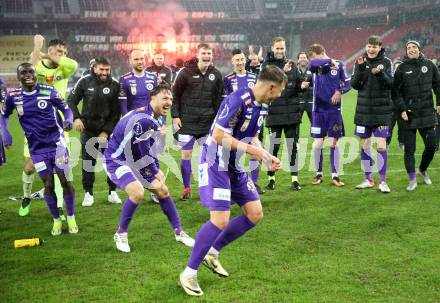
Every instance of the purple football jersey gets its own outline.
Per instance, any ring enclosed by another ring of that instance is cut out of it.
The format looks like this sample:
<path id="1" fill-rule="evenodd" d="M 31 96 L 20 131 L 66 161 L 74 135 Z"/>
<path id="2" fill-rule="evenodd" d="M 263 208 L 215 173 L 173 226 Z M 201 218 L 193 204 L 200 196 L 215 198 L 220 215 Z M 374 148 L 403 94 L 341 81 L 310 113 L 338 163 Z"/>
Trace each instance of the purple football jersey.
<path id="1" fill-rule="evenodd" d="M 218 112 L 212 126 L 202 152 L 200 163 L 208 163 L 210 166 L 214 164 L 220 169 L 236 172 L 241 172 L 245 170 L 237 163 L 242 155 L 235 151 L 229 151 L 224 147 L 216 144 L 212 138 L 212 133 L 215 128 L 219 128 L 232 136 L 236 139 L 245 143 L 250 143 L 259 131 L 267 113 L 267 105 L 258 103 L 253 94 L 251 88 L 246 87 L 238 90 L 225 98 L 221 104 Z"/>
<path id="2" fill-rule="evenodd" d="M 332 104 L 331 99 L 337 89 L 343 94 L 347 92 L 351 89 L 350 79 L 346 77 L 343 64 L 342 62 L 338 62 L 338 69 L 331 69 L 331 59 L 312 59 L 309 64 L 309 69 L 313 74 L 312 78 L 313 88 L 313 111 L 318 112 L 340 112 L 341 110 L 342 101 L 336 105 Z"/>
<path id="3" fill-rule="evenodd" d="M 120 85 L 119 97 L 120 103 L 127 106 L 121 106 L 121 114 L 124 115 L 129 111 L 142 107 L 148 106 L 150 99 L 150 93 L 153 88 L 157 85 L 157 77 L 152 73 L 145 71 L 143 76 L 139 77 L 130 72 L 120 77 L 119 81 Z"/>
<path id="4" fill-rule="evenodd" d="M 160 148 L 155 145 L 161 144 L 160 135 L 160 130 L 163 125 L 163 121 L 162 116 L 155 118 L 150 106 L 139 108 L 130 112 L 120 120 L 114 129 L 107 148 L 104 153 L 105 158 L 109 160 L 115 160 L 118 162 L 128 164 L 134 168 L 141 169 L 149 165 L 153 162 L 157 163 L 157 154 Z"/>
<path id="5" fill-rule="evenodd" d="M 229 74 L 224 77 L 225 89 L 225 96 L 229 95 L 233 92 L 241 88 L 249 87 L 250 88 L 254 87 L 255 84 L 257 80 L 257 75 L 253 73 L 246 71 L 245 75 L 240 75 L 234 72 L 233 72 Z"/>
<path id="6" fill-rule="evenodd" d="M 39 85 L 31 92 L 25 92 L 20 88 L 12 90 L 7 96 L 4 107 L 1 113 L 6 118 L 10 116 L 15 108 L 18 115 L 19 121 L 24 131 L 25 137 L 27 138 L 31 155 L 41 154 L 56 151 L 58 147 L 66 147 L 63 129 L 57 117 L 57 109 L 63 113 L 66 121 L 72 123 L 73 115 L 71 110 L 61 96 L 53 86 Z"/>

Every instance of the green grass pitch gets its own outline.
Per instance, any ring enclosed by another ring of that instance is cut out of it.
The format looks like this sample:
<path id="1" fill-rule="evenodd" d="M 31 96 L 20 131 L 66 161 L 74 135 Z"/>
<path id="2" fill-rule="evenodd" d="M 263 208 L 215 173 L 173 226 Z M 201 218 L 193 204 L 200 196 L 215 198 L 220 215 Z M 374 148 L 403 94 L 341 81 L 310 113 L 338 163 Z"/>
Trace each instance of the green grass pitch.
<path id="1" fill-rule="evenodd" d="M 133 253 L 123 254 L 116 250 L 112 238 L 119 221 L 121 206 L 107 204 L 105 176 L 102 171 L 97 174 L 95 186 L 95 204 L 88 209 L 81 206 L 83 197 L 79 165 L 74 168 L 74 184 L 77 192 L 76 215 L 80 230 L 78 235 L 69 235 L 65 226 L 63 236 L 53 238 L 50 234 L 51 218 L 43 200 L 32 202 L 30 217 L 18 217 L 19 202 L 8 200 L 8 195 L 21 194 L 22 150 L 22 133 L 15 116 L 11 121 L 11 128 L 15 139 L 13 147 L 7 152 L 8 162 L 0 170 L 0 302 L 265 302 L 440 302 L 440 161 L 437 153 L 429 172 L 434 184 L 430 186 L 420 184 L 415 192 L 406 193 L 407 178 L 403 163 L 403 154 L 394 138 L 390 147 L 388 182 L 393 192 L 381 195 L 377 190 L 355 191 L 354 186 L 363 180 L 358 153 L 359 148 L 353 135 L 353 116 L 355 104 L 355 93 L 350 93 L 344 100 L 344 118 L 347 137 L 343 157 L 349 159 L 355 156 L 355 160 L 343 166 L 345 187 L 335 188 L 329 184 L 328 147 L 324 159 L 324 183 L 319 186 L 310 185 L 314 174 L 310 169 L 311 140 L 308 136 L 309 124 L 306 117 L 301 127 L 302 142 L 307 142 L 307 149 L 301 147 L 300 179 L 303 189 L 299 192 L 290 191 L 290 174 L 284 170 L 277 174 L 277 189 L 261 196 L 265 216 L 262 223 L 236 242 L 225 248 L 221 255 L 222 264 L 232 275 L 228 278 L 219 278 L 202 266 L 199 272 L 199 280 L 206 296 L 196 299 L 189 298 L 177 285 L 178 275 L 185 266 L 191 249 L 175 242 L 172 231 L 159 206 L 149 203 L 149 194 L 132 222 L 129 237 Z M 200 206 L 197 194 L 188 202 L 178 201 L 182 186 L 174 174 L 175 168 L 170 173 L 167 182 L 180 213 L 185 230 L 193 236 L 208 218 L 209 212 Z M 43 246 L 24 249 L 13 249 L 13 240 L 38 236 L 46 240 Z M 416 159 L 418 164 L 423 147 L 419 139 Z M 259 184 L 266 185 L 266 172 L 261 172 Z M 42 182 L 36 181 L 33 190 L 39 190 Z M 239 208 L 233 206 L 232 216 L 239 214 Z M 174 150 L 172 154 L 178 166 L 178 153 Z M 193 190 L 197 193 L 196 183 L 193 179 Z M 281 157 L 286 164 L 287 156 Z M 126 195 L 120 192 L 121 199 Z"/>

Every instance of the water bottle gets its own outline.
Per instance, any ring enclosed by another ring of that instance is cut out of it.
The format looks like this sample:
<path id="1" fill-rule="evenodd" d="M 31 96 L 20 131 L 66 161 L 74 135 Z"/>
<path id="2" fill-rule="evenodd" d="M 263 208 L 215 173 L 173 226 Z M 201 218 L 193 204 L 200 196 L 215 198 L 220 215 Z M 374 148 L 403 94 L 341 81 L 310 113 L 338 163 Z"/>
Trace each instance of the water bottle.
<path id="1" fill-rule="evenodd" d="M 15 240 L 14 243 L 14 247 L 16 248 L 27 247 L 38 246 L 42 244 L 43 242 L 41 238 L 32 238 L 30 239 L 25 239 Z"/>

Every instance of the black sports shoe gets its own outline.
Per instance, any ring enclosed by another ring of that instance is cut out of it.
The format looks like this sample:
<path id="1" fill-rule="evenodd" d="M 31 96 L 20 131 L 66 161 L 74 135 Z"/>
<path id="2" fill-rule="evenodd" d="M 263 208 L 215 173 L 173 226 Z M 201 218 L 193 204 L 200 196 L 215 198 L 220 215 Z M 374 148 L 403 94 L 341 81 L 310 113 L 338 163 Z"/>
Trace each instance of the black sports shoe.
<path id="1" fill-rule="evenodd" d="M 298 181 L 294 181 L 293 183 L 292 181 L 291 188 L 292 190 L 296 190 L 297 191 L 301 190 L 301 186 Z"/>
<path id="2" fill-rule="evenodd" d="M 263 189 L 257 184 L 255 184 L 256 189 L 258 193 L 259 195 L 260 193 L 260 195 L 265 193 L 264 189 Z"/>
<path id="3" fill-rule="evenodd" d="M 276 189 L 275 188 L 275 180 L 269 180 L 269 182 L 267 186 L 267 189 L 272 190 Z"/>

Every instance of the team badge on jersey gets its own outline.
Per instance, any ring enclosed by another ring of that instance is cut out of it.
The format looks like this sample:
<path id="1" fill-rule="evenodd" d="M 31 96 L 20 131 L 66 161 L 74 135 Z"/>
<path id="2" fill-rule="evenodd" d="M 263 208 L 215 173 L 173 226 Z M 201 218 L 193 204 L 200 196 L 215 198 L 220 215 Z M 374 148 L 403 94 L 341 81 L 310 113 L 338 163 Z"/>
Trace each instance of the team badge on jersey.
<path id="1" fill-rule="evenodd" d="M 44 100 L 39 100 L 37 104 L 38 108 L 43 109 L 45 109 L 47 106 L 47 102 Z"/>
<path id="2" fill-rule="evenodd" d="M 332 69 L 331 71 L 331 75 L 336 76 L 338 72 L 337 70 Z"/>
<path id="3" fill-rule="evenodd" d="M 149 83 L 146 85 L 147 90 L 151 91 L 151 89 L 152 91 L 154 87 L 153 84 Z"/>
<path id="4" fill-rule="evenodd" d="M 110 93 L 110 89 L 107 87 L 106 86 L 103 90 L 104 95 L 105 94 L 109 94 Z"/>
<path id="5" fill-rule="evenodd" d="M 214 81 L 215 79 L 215 75 L 213 74 L 211 74 L 208 76 L 209 80 Z"/>
<path id="6" fill-rule="evenodd" d="M 255 82 L 248 82 L 248 86 L 249 88 L 253 88 L 255 84 L 253 83 Z"/>
<path id="7" fill-rule="evenodd" d="M 425 66 L 424 65 L 421 69 L 422 73 L 426 73 L 428 70 L 429 69 Z"/>
<path id="8" fill-rule="evenodd" d="M 260 115 L 257 122 L 258 127 L 262 127 L 260 126 L 262 125 L 264 120 L 264 116 L 262 115 Z"/>

